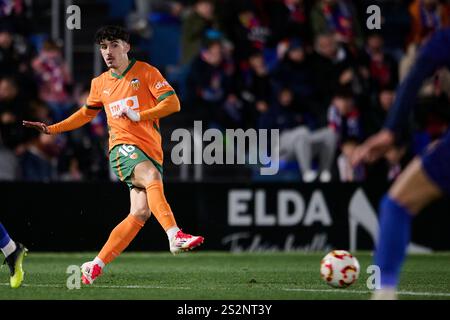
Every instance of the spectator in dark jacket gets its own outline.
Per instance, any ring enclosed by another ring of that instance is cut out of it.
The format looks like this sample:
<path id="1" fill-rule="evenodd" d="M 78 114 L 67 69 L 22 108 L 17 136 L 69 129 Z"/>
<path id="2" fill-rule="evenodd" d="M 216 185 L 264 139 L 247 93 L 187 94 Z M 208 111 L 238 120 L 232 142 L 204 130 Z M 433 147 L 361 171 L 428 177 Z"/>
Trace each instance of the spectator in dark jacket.
<path id="1" fill-rule="evenodd" d="M 362 31 L 355 8 L 351 1 L 345 0 L 319 0 L 313 8 L 311 12 L 311 20 L 314 36 L 318 35 L 325 32 L 331 32 L 333 35 L 336 41 L 346 44 L 350 47 L 361 48 L 363 44 Z"/>
<path id="2" fill-rule="evenodd" d="M 182 52 L 181 63 L 184 65 L 191 62 L 192 60 L 200 51 L 206 31 L 213 26 L 214 10 L 214 3 L 210 0 L 196 0 L 191 12 L 190 12 L 183 18 L 182 29 L 181 52 Z"/>
<path id="3" fill-rule="evenodd" d="M 284 87 L 288 87 L 292 89 L 294 94 L 294 98 L 297 104 L 301 104 L 308 108 L 312 102 L 312 101 L 315 90 L 314 84 L 312 83 L 313 77 L 313 71 L 311 67 L 304 48 L 302 40 L 297 38 L 291 39 L 287 50 L 285 53 L 284 57 L 275 68 L 272 74 L 276 88 L 279 89 Z"/>
<path id="4" fill-rule="evenodd" d="M 21 120 L 29 107 L 28 102 L 20 93 L 16 79 L 8 76 L 9 77 L 0 78 L 0 132 L 3 138 L 3 142 L 5 146 L 13 150 L 21 144 L 23 137 L 22 138 L 23 130 Z"/>
<path id="5" fill-rule="evenodd" d="M 315 52 L 312 58 L 311 62 L 313 81 L 316 92 L 315 99 L 318 103 L 317 108 L 311 110 L 315 115 L 318 121 L 318 127 L 327 126 L 327 111 L 334 93 L 342 86 L 347 86 L 351 87 L 357 79 L 354 69 L 354 61 L 346 50 L 336 42 L 332 34 L 326 33 L 318 36 L 315 41 Z"/>
<path id="6" fill-rule="evenodd" d="M 384 41 L 380 34 L 376 33 L 373 33 L 368 36 L 365 47 L 362 53 L 361 62 L 367 72 L 367 76 L 371 82 L 371 87 L 370 91 L 376 94 L 379 92 L 380 88 L 390 85 L 396 85 L 398 82 L 398 64 L 396 60 L 384 51 Z"/>
<path id="7" fill-rule="evenodd" d="M 271 80 L 268 69 L 261 51 L 257 50 L 252 53 L 249 59 L 249 70 L 240 76 L 240 97 L 244 103 L 246 122 L 246 127 L 255 127 L 257 124 L 257 120 L 259 116 L 268 110 L 272 97 L 272 87 Z"/>
<path id="8" fill-rule="evenodd" d="M 211 40 L 206 42 L 205 46 L 191 65 L 187 78 L 188 103 L 190 110 L 190 115 L 197 119 L 202 119 L 208 122 L 208 125 L 217 126 L 220 128 L 232 128 L 239 127 L 242 123 L 242 105 L 232 89 L 231 77 L 226 71 L 224 64 L 223 48 L 220 41 Z"/>

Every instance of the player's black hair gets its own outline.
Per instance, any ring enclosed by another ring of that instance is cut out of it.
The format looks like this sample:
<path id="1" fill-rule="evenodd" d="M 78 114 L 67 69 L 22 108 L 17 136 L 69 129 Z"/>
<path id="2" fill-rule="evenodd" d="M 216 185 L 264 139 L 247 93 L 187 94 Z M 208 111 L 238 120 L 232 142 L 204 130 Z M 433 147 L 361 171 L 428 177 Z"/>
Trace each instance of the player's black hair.
<path id="1" fill-rule="evenodd" d="M 110 41 L 117 40 L 122 40 L 126 42 L 126 43 L 130 43 L 130 34 L 123 28 L 119 26 L 109 25 L 101 28 L 96 32 L 95 37 L 95 43 L 100 44 L 102 41 L 106 40 Z"/>

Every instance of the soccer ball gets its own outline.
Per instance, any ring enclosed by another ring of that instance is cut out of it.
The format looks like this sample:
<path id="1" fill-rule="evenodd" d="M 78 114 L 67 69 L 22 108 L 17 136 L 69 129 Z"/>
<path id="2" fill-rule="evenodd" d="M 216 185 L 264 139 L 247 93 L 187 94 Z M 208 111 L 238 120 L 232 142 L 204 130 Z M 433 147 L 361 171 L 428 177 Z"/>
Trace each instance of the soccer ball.
<path id="1" fill-rule="evenodd" d="M 360 266 L 358 260 L 351 254 L 347 251 L 341 250 L 333 250 L 326 255 L 321 261 L 320 269 L 320 273 L 323 280 L 329 285 L 333 287 L 340 288 L 345 288 L 356 282 L 359 276 L 360 270 Z"/>

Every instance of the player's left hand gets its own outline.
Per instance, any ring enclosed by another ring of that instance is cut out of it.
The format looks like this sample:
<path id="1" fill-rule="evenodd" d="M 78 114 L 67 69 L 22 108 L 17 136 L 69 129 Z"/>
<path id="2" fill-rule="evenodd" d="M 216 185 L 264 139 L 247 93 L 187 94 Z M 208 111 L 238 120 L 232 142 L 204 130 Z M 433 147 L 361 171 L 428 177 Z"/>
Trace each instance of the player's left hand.
<path id="1" fill-rule="evenodd" d="M 39 122 L 35 122 L 27 121 L 23 120 L 23 126 L 35 129 L 42 133 L 49 134 L 50 134 L 48 127 L 45 123 Z"/>

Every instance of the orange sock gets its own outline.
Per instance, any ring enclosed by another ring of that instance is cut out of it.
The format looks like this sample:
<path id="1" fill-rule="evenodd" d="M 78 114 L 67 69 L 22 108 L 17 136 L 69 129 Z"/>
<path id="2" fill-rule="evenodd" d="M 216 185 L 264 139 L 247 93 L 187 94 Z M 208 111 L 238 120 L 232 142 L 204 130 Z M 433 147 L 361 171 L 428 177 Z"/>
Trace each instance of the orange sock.
<path id="1" fill-rule="evenodd" d="M 174 216 L 170 207 L 166 200 L 164 194 L 162 181 L 156 180 L 146 187 L 148 205 L 149 204 L 150 211 L 154 214 L 158 221 L 165 231 L 177 225 Z"/>
<path id="2" fill-rule="evenodd" d="M 113 229 L 107 241 L 98 255 L 98 256 L 105 264 L 109 263 L 122 253 L 129 244 L 135 237 L 142 227 L 143 227 L 144 223 L 132 215 L 130 213 L 125 219 Z"/>

